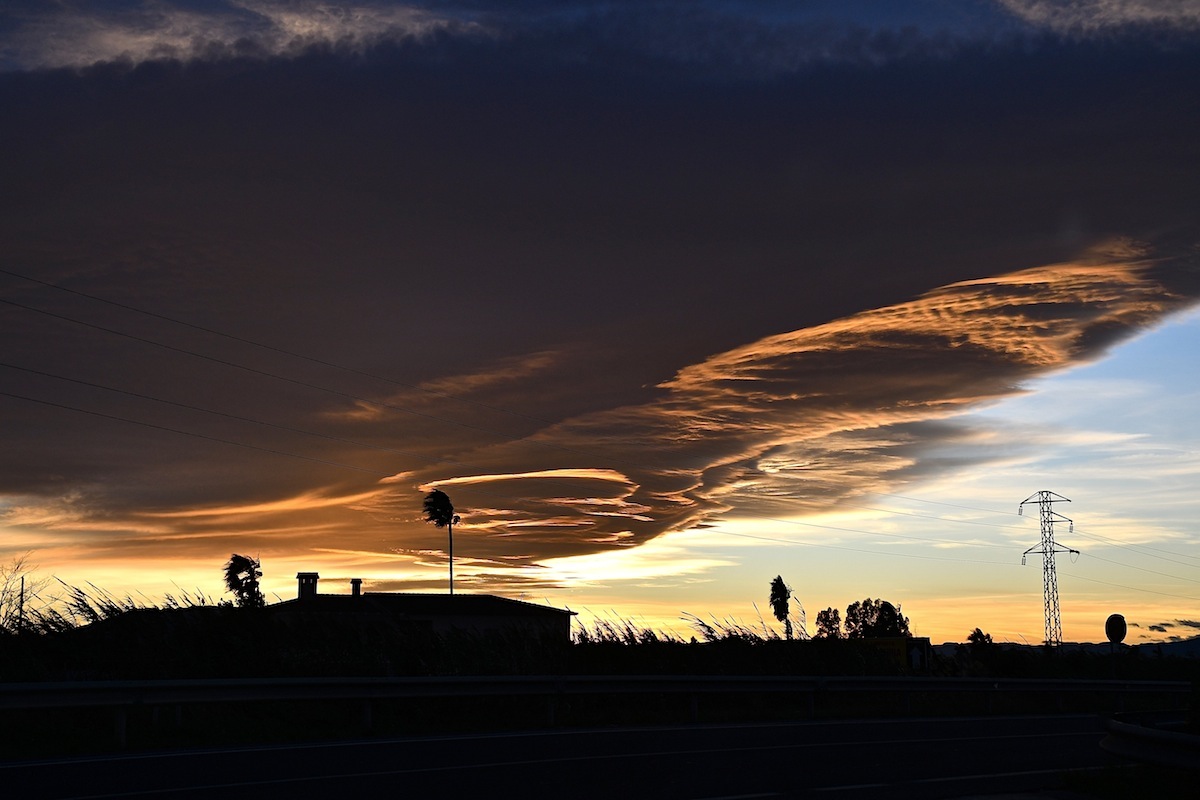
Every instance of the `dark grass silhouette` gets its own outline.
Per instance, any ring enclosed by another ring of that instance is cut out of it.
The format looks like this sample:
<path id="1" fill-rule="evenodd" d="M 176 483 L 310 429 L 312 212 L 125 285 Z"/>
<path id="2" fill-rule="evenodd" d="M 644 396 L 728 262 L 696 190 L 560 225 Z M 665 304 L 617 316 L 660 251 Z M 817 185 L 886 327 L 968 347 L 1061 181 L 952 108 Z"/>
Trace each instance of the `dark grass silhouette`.
<path id="1" fill-rule="evenodd" d="M 0 631 L 0 682 L 129 679 L 482 675 L 808 675 L 883 676 L 908 674 L 911 670 L 868 638 L 787 639 L 761 620 L 753 627 L 732 619 L 685 617 L 693 636 L 657 630 L 620 618 L 594 620 L 590 625 L 575 624 L 570 642 L 533 636 L 526 632 L 458 630 L 439 634 L 424 626 L 384 615 L 272 614 L 271 608 L 239 607 L 196 593 L 181 592 L 158 601 L 112 594 L 89 584 L 85 587 L 63 585 L 62 602 L 30 613 L 23 635 Z M 1113 656 L 1082 651 L 1047 652 L 1040 648 L 974 643 L 960 646 L 952 655 L 932 656 L 926 673 L 946 677 L 1072 678 L 1173 679 L 1200 680 L 1200 660 L 1163 657 L 1126 648 Z"/>
<path id="2" fill-rule="evenodd" d="M 238 678 L 436 676 L 902 676 L 904 667 L 868 639 L 787 639 L 763 622 L 751 627 L 734 620 L 687 618 L 695 635 L 658 631 L 618 617 L 576 626 L 571 639 L 542 640 L 527 633 L 455 631 L 442 634 L 383 615 L 277 615 L 268 608 L 241 607 L 186 593 L 155 605 L 144 599 L 114 596 L 94 587 L 65 587 L 63 606 L 36 616 L 24 635 L 0 634 L 0 682 Z M 787 720 L 828 716 L 842 718 L 921 714 L 943 715 L 996 713 L 985 698 L 909 690 L 907 696 L 849 692 L 812 699 L 786 692 L 704 695 L 700 715 L 687 693 L 545 697 L 412 697 L 375 702 L 369 735 L 401 735 L 561 727 Z M 172 708 L 130 708 L 128 747 L 135 749 L 338 739 L 364 736 L 361 704 L 322 701 L 195 704 Z M 41 709 L 11 713 L 0 746 L 10 757 L 113 751 L 111 709 Z M 932 659 L 931 674 L 947 676 L 1110 678 L 1113 660 L 1090 652 L 1048 653 L 1039 648 L 963 645 L 951 656 Z M 1117 656 L 1122 679 L 1187 679 L 1200 683 L 1200 660 L 1146 657 L 1127 650 Z M 1045 696 L 1016 692 L 1005 697 L 1004 713 L 1041 713 Z M 1105 699 L 1074 695 L 1067 699 L 1087 712 Z"/>

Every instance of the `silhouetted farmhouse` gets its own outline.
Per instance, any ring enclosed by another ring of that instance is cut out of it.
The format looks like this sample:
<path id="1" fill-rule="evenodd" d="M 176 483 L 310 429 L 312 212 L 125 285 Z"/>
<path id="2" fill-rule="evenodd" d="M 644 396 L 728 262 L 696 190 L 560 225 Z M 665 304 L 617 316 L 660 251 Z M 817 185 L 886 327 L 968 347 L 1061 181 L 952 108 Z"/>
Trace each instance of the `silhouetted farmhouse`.
<path id="1" fill-rule="evenodd" d="M 281 602 L 268 607 L 271 613 L 285 617 L 318 615 L 386 618 L 409 629 L 441 634 L 453 632 L 526 634 L 536 639 L 569 641 L 571 619 L 576 612 L 490 595 L 362 592 L 360 579 L 351 579 L 351 594 L 322 594 L 318 592 L 319 573 L 306 572 L 297 574 L 298 594 L 296 599 Z"/>
<path id="2" fill-rule="evenodd" d="M 570 644 L 572 611 L 489 595 L 361 592 L 362 581 L 356 579 L 349 594 L 320 594 L 317 573 L 300 573 L 298 597 L 262 607 L 238 607 L 230 603 L 161 608 L 127 607 L 117 599 L 93 612 L 94 620 L 42 636 L 0 637 L 0 679 L 81 680 L 377 675 L 528 674 L 549 669 L 560 670 Z"/>

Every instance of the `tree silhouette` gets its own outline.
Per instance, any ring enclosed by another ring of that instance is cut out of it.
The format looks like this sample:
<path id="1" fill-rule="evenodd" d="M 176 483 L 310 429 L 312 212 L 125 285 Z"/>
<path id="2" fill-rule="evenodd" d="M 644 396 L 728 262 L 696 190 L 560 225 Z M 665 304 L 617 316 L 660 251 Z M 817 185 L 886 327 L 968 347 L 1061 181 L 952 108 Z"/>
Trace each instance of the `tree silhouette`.
<path id="1" fill-rule="evenodd" d="M 435 488 L 424 497 L 424 505 L 425 519 L 439 528 L 448 527 L 449 586 L 450 594 L 454 594 L 453 575 L 453 526 L 460 521 L 460 517 L 454 514 L 454 507 L 447 494 Z"/>
<path id="2" fill-rule="evenodd" d="M 769 601 L 774 615 L 777 620 L 784 623 L 786 639 L 790 640 L 793 636 L 792 626 L 789 616 L 789 601 L 792 593 L 791 588 L 787 586 L 780 575 L 771 581 Z"/>
<path id="3" fill-rule="evenodd" d="M 967 636 L 967 642 L 973 652 L 984 651 L 988 648 L 993 645 L 993 640 L 990 634 L 985 633 L 978 627 Z"/>
<path id="4" fill-rule="evenodd" d="M 853 603 L 847 608 L 845 620 L 846 638 L 911 637 L 908 624 L 909 620 L 901 615 L 895 606 L 886 601 L 867 598 L 863 601 Z"/>
<path id="5" fill-rule="evenodd" d="M 234 594 L 237 606 L 259 608 L 265 606 L 265 600 L 260 588 L 259 581 L 262 575 L 259 559 L 233 553 L 224 568 L 224 580 L 228 591 Z"/>
<path id="6" fill-rule="evenodd" d="M 820 638 L 837 639 L 842 638 L 840 611 L 834 608 L 830 607 L 822 611 L 818 612 L 816 619 L 817 630 L 816 637 Z"/>

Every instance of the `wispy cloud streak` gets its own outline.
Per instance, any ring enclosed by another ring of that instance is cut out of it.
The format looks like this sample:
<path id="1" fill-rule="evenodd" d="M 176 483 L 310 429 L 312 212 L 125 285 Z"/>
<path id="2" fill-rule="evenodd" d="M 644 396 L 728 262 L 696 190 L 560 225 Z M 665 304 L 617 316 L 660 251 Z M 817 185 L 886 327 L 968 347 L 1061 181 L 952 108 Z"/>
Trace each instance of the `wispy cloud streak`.
<path id="1" fill-rule="evenodd" d="M 1194 4 L 1177 0 L 1065 0 L 998 0 L 999 4 L 1015 16 L 1034 25 L 1061 32 L 1093 31 L 1134 24 L 1170 25 L 1194 29 L 1200 26 L 1200 10 Z"/>

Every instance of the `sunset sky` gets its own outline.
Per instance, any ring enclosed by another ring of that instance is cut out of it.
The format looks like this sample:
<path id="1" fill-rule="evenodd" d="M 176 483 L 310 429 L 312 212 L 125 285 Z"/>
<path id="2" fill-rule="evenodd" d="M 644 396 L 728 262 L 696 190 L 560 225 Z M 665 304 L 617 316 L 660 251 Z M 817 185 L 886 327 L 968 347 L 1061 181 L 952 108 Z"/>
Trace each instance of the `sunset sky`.
<path id="1" fill-rule="evenodd" d="M 455 591 L 490 592 L 691 635 L 686 615 L 759 623 L 772 577 L 782 575 L 808 614 L 875 596 L 900 604 L 916 635 L 957 642 L 978 626 L 1000 641 L 1042 641 L 1042 569 L 1035 509 L 1017 505 L 1042 489 L 1064 496 L 1058 565 L 1064 640 L 1103 641 L 1106 616 L 1124 613 L 1133 643 L 1200 634 L 1200 223 L 1200 6 L 1165 0 L 892 0 L 888 2 L 473 2 L 42 2 L 15 0 L 0 12 L 0 562 L 28 554 L 40 574 L 154 598 L 187 591 L 222 597 L 221 568 L 232 552 L 260 557 L 269 597 L 293 598 L 296 571 L 319 571 L 323 590 L 446 591 L 446 532 L 421 521 L 422 494 L 439 487 L 456 503 Z"/>

